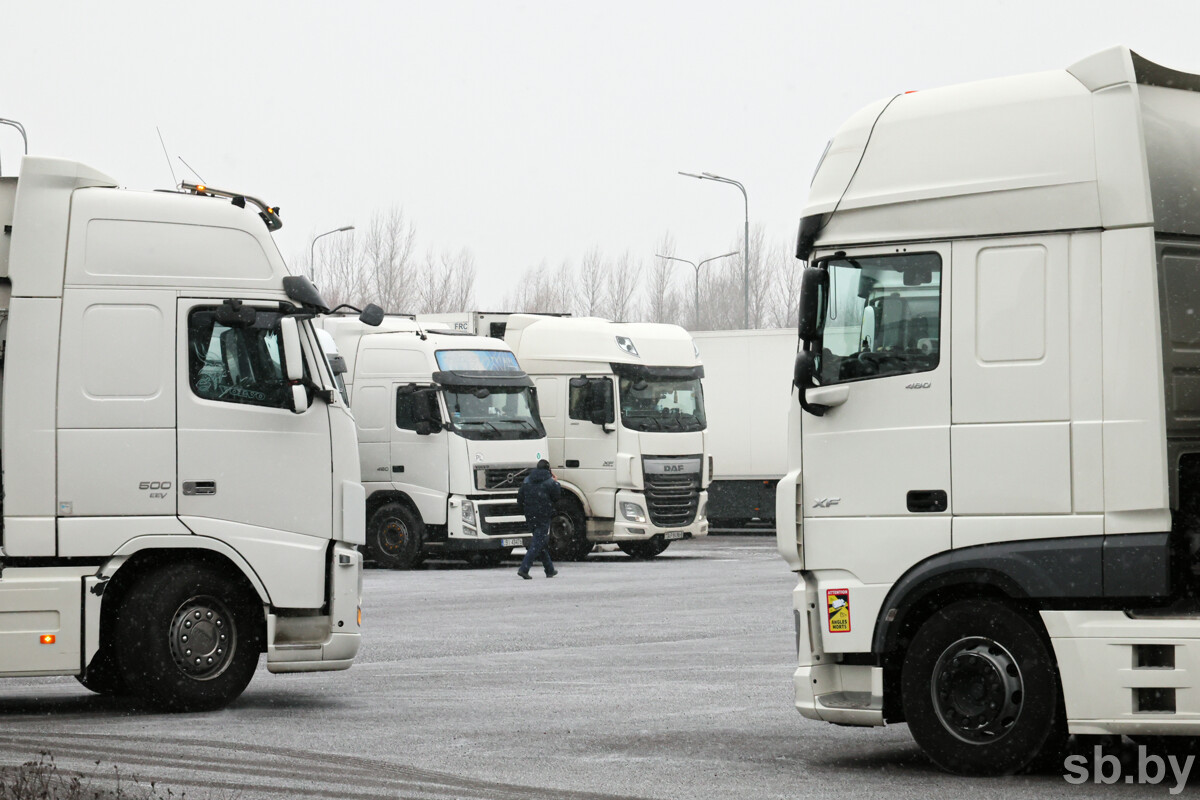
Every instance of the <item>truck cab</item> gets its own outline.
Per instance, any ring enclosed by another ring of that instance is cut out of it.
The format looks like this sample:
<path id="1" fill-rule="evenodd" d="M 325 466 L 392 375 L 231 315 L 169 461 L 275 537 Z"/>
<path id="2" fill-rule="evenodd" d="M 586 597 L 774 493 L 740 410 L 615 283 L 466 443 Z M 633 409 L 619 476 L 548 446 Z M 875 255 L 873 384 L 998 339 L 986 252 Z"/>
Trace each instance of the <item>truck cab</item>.
<path id="1" fill-rule="evenodd" d="M 597 543 L 613 542 L 634 558 L 654 558 L 674 541 L 708 534 L 705 507 L 712 466 L 706 450 L 707 423 L 702 382 L 704 371 L 697 348 L 688 333 L 674 324 L 616 323 L 597 318 L 574 318 L 518 314 L 508 318 L 505 338 L 535 383 L 548 436 L 551 467 L 566 492 L 550 528 L 552 557 L 568 561 L 585 557 Z"/>
<path id="2" fill-rule="evenodd" d="M 548 450 L 535 387 L 503 340 L 426 327 L 410 319 L 390 316 L 377 328 L 366 327 L 357 318 L 333 315 L 320 323 L 336 344 L 345 365 L 345 386 L 354 410 L 360 446 L 361 476 L 368 495 L 367 553 L 380 565 L 403 570 L 419 565 L 426 557 L 461 558 L 480 565 L 497 565 L 532 536 L 515 500 L 519 485 Z"/>
<path id="3" fill-rule="evenodd" d="M 77 162 L 26 156 L 18 177 L 0 178 L 0 333 L 2 340 L 0 455 L 3 461 L 3 526 L 0 544 L 0 675 L 74 675 L 88 688 L 104 694 L 136 694 L 166 709 L 211 709 L 236 699 L 251 678 L 262 651 L 272 673 L 346 669 L 360 646 L 363 501 L 353 423 L 315 338 L 311 320 L 329 309 L 306 278 L 290 275 L 269 233 L 280 226 L 277 210 L 245 195 L 186 185 L 179 191 L 143 192 L 118 189 L 116 180 Z"/>
<path id="4" fill-rule="evenodd" d="M 797 256 L 807 262 L 800 298 L 799 340 L 788 432 L 789 470 L 777 489 L 778 551 L 800 579 L 793 596 L 799 665 L 794 677 L 796 708 L 807 717 L 848 726 L 906 722 L 921 749 L 946 770 L 969 774 L 1009 773 L 1058 756 L 1067 734 L 1195 736 L 1200 730 L 1200 706 L 1190 678 L 1200 669 L 1200 516 L 1200 403 L 1195 392 L 1200 336 L 1200 209 L 1192 183 L 1200 170 L 1200 77 L 1168 69 L 1115 47 L 1060 70 L 900 95 L 869 105 L 836 132 L 817 171 L 801 221 Z"/>

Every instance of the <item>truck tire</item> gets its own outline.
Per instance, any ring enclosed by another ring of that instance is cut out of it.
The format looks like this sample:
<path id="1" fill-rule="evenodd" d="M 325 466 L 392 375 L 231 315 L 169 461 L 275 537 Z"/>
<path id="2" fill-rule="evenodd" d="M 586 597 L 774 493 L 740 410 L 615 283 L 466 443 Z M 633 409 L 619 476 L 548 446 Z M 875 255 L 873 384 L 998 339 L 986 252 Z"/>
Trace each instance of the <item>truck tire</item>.
<path id="1" fill-rule="evenodd" d="M 263 645 L 265 629 L 261 600 L 242 581 L 212 567 L 199 564 L 173 564 L 147 574 L 131 586 L 117 611 L 114 633 L 123 680 L 135 693 L 156 708 L 171 711 L 202 711 L 222 708 L 240 695 L 254 674 Z"/>
<path id="2" fill-rule="evenodd" d="M 556 503 L 549 531 L 549 549 L 552 560 L 565 561 L 581 561 L 593 550 L 593 544 L 587 540 L 586 521 L 582 510 L 574 499 L 564 497 Z"/>
<path id="3" fill-rule="evenodd" d="M 661 534 L 644 541 L 619 542 L 618 547 L 624 553 L 635 559 L 642 560 L 651 559 L 659 555 L 666 550 L 670 543 Z"/>
<path id="4" fill-rule="evenodd" d="M 922 625 L 910 644 L 902 667 L 901 694 L 904 713 L 915 741 L 933 762 L 949 772 L 965 775 L 1004 775 L 1034 767 L 1042 754 L 1058 750 L 1065 742 L 1066 730 L 1057 665 L 1044 638 L 1031 622 L 1008 605 L 992 600 L 959 601 L 935 613 Z"/>
<path id="5" fill-rule="evenodd" d="M 367 547 L 370 556 L 381 566 L 392 569 L 406 570 L 415 568 L 423 561 L 422 550 L 424 539 L 424 525 L 418 514 L 403 503 L 388 503 L 377 510 L 372 516 L 368 526 Z"/>
<path id="6" fill-rule="evenodd" d="M 101 695 L 112 696 L 128 694 L 129 691 L 116 656 L 116 648 L 113 644 L 109 643 L 101 646 L 84 672 L 76 677 L 79 683 L 89 690 Z"/>

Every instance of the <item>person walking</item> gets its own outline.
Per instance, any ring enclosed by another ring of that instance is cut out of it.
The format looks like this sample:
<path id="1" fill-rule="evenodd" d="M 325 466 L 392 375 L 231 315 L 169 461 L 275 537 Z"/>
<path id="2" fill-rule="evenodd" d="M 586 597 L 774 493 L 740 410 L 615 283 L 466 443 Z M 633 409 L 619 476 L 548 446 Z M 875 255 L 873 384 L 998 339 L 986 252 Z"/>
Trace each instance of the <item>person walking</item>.
<path id="1" fill-rule="evenodd" d="M 548 460 L 542 459 L 525 479 L 518 490 L 517 502 L 532 531 L 532 540 L 517 573 L 523 579 L 531 579 L 529 571 L 535 560 L 540 560 L 545 570 L 546 577 L 551 578 L 557 574 L 549 553 L 549 528 L 555 504 L 562 494 L 561 485 L 553 478 Z"/>

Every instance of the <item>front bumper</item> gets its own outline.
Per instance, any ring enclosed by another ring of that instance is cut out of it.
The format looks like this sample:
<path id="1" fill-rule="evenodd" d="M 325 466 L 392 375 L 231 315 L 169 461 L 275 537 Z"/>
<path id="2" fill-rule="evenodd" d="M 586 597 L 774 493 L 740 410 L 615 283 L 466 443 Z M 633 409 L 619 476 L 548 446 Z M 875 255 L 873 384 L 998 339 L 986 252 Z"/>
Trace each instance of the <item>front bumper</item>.
<path id="1" fill-rule="evenodd" d="M 650 521 L 646 508 L 646 499 L 642 492 L 622 490 L 617 492 L 614 507 L 615 519 L 593 519 L 588 521 L 588 541 L 602 543 L 644 541 L 660 535 L 669 540 L 694 538 L 708 535 L 709 524 L 705 514 L 707 503 L 707 492 L 701 492 L 696 516 L 690 524 L 678 526 L 659 526 Z M 645 521 L 640 523 L 624 519 L 621 514 L 621 502 L 638 504 Z"/>
<path id="2" fill-rule="evenodd" d="M 362 586 L 362 556 L 353 545 L 336 541 L 331 549 L 328 569 L 329 601 L 326 614 L 293 616 L 267 613 L 267 669 L 273 673 L 344 670 L 351 666 L 361 644 L 360 621 Z"/>
<path id="3" fill-rule="evenodd" d="M 447 551 L 484 551 L 516 546 L 526 546 L 532 537 L 528 524 L 516 505 L 516 494 L 512 494 L 477 498 L 453 495 L 447 501 L 447 539 L 436 543 Z M 464 517 L 464 504 L 470 507 L 468 516 Z"/>

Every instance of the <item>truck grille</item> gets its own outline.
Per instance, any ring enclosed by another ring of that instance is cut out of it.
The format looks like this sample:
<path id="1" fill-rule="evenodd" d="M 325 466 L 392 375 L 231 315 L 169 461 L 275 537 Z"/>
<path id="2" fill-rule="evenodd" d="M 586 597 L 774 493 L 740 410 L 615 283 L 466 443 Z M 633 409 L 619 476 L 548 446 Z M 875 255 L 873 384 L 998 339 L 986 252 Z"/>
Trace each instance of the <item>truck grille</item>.
<path id="1" fill-rule="evenodd" d="M 502 536 L 527 535 L 531 532 L 516 502 L 505 502 L 503 503 L 479 503 L 477 507 L 480 515 L 480 529 L 483 534 L 489 536 Z M 519 520 L 501 520 L 496 518 L 519 517 Z"/>
<path id="2" fill-rule="evenodd" d="M 698 509 L 700 489 L 700 475 L 694 474 L 660 475 L 645 475 L 645 490 L 650 520 L 658 527 L 674 527 L 687 526 L 694 521 Z"/>
<path id="3" fill-rule="evenodd" d="M 532 467 L 524 466 L 481 468 L 476 470 L 476 487 L 481 490 L 490 491 L 516 491 L 524 480 L 532 472 Z"/>

